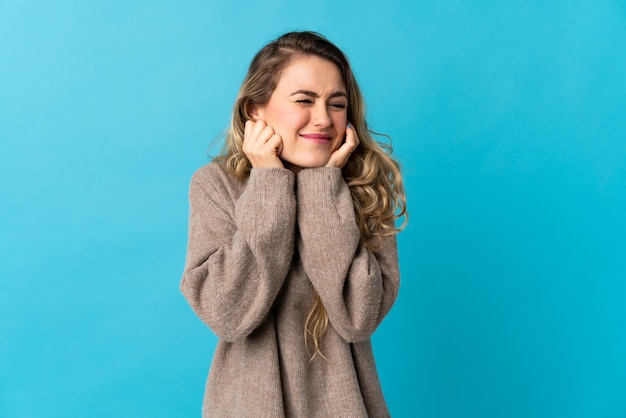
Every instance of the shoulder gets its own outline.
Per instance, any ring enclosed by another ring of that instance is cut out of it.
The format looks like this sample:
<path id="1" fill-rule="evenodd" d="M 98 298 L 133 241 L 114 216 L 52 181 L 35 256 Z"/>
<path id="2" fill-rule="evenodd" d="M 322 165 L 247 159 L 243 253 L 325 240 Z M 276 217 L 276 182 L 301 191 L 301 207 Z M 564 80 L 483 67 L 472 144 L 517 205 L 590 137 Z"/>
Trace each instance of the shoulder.
<path id="1" fill-rule="evenodd" d="M 239 180 L 228 172 L 223 164 L 215 162 L 211 162 L 196 170 L 192 176 L 191 180 L 191 184 L 219 185 L 227 186 L 229 188 L 241 186 L 247 181 L 245 180 Z"/>
<path id="2" fill-rule="evenodd" d="M 211 162 L 197 169 L 192 176 L 192 182 L 201 182 L 209 180 L 217 180 L 219 179 L 226 180 L 230 177 L 235 178 L 229 174 L 223 164 L 215 162 Z"/>
<path id="3" fill-rule="evenodd" d="M 239 195 L 245 186 L 247 179 L 239 180 L 228 172 L 223 164 L 215 162 L 211 162 L 196 170 L 191 179 L 190 190 L 191 195 L 201 194 L 214 196 L 225 195 L 235 197 Z"/>

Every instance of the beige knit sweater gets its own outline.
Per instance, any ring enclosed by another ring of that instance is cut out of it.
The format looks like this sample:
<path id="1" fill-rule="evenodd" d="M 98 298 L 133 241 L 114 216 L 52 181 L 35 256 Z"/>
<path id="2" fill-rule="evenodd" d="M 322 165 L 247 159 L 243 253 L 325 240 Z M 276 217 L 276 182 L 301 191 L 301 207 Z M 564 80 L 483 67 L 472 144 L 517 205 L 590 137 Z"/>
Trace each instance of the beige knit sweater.
<path id="1" fill-rule="evenodd" d="M 360 233 L 356 224 L 350 192 L 338 168 L 302 169 L 297 175 L 286 169 L 271 168 L 253 169 L 248 179 L 240 181 L 228 174 L 220 164 L 212 163 L 199 169 L 192 178 L 190 189 L 190 218 L 188 252 L 181 290 L 195 312 L 219 337 L 207 383 L 203 409 L 203 417 L 380 417 L 389 415 L 381 389 L 369 338 L 396 300 L 399 283 L 396 237 L 383 237 L 379 251 L 375 255 L 359 244 Z M 330 326 L 323 338 L 321 348 L 327 360 L 317 357 L 311 362 L 304 343 L 304 324 L 312 306 L 314 289 L 318 292 L 329 316 Z"/>

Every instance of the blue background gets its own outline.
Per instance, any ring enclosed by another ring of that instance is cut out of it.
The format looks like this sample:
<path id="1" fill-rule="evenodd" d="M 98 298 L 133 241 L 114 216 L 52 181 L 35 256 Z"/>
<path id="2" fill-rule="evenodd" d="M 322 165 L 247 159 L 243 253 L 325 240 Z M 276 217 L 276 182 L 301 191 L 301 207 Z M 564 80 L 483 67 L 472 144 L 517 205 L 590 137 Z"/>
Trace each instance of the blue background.
<path id="1" fill-rule="evenodd" d="M 398 302 L 373 339 L 379 370 L 392 415 L 399 417 L 626 417 L 626 7 L 623 1 L 484 1 L 306 2 L 268 1 L 256 3 L 189 1 L 4 1 L 0 1 L 0 257 L 0 417 L 199 417 L 205 380 L 216 338 L 196 317 L 178 291 L 186 250 L 188 182 L 193 171 L 208 161 L 206 149 L 226 126 L 236 93 L 252 55 L 266 42 L 289 29 L 312 29 L 323 33 L 347 52 L 366 96 L 372 128 L 390 135 L 404 170 L 411 214 L 409 227 L 399 237 L 403 281 Z"/>

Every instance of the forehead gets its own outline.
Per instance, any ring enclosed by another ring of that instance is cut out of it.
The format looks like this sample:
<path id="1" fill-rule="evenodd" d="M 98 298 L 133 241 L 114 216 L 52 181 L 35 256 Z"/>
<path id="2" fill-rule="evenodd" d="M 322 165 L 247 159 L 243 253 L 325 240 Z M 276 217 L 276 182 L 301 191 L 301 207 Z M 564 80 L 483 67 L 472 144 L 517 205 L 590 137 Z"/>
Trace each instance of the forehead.
<path id="1" fill-rule="evenodd" d="M 293 91 L 300 89 L 312 91 L 322 95 L 346 90 L 339 68 L 333 63 L 327 60 L 314 56 L 304 56 L 292 60 L 282 71 L 275 90 L 288 94 Z"/>

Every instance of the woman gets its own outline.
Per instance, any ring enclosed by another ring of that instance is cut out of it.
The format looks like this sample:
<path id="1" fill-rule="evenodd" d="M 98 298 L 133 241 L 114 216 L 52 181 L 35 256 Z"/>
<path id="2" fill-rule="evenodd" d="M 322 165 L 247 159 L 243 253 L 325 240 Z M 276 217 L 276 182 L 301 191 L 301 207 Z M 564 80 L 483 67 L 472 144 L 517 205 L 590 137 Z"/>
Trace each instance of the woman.
<path id="1" fill-rule="evenodd" d="M 331 417 L 388 416 L 377 373 L 369 338 L 396 300 L 399 283 L 395 220 L 406 213 L 404 191 L 397 163 L 372 139 L 364 117 L 364 102 L 346 57 L 338 48 L 317 33 L 295 32 L 283 35 L 260 50 L 254 58 L 239 93 L 222 154 L 194 174 L 190 188 L 190 219 L 188 253 L 181 289 L 195 312 L 219 337 L 206 388 L 203 416 L 326 416 Z"/>

